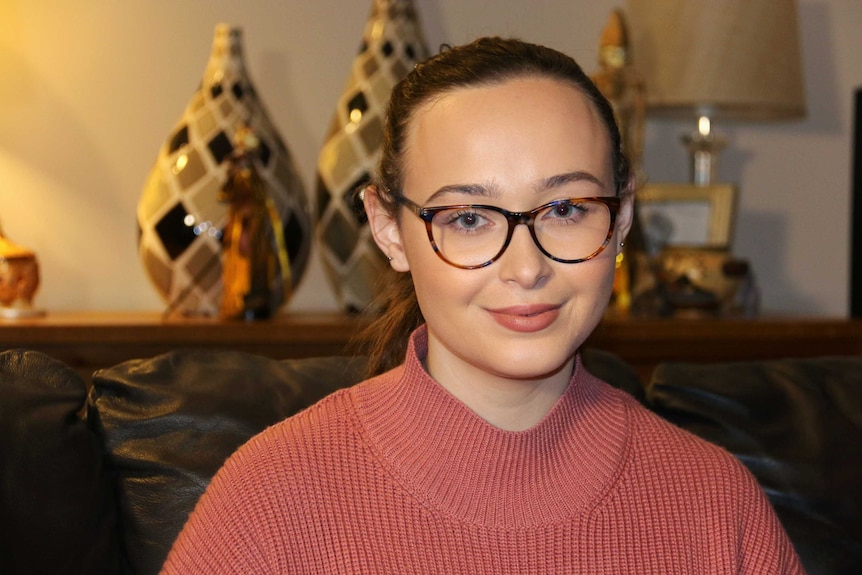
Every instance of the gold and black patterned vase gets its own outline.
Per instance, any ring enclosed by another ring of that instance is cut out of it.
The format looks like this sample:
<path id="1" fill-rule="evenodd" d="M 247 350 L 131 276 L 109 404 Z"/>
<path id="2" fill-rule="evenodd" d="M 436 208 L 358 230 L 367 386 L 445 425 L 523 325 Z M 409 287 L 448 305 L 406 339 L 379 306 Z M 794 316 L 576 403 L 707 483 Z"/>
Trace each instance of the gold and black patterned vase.
<path id="1" fill-rule="evenodd" d="M 359 52 L 353 61 L 350 76 L 344 91 L 338 101 L 330 130 L 319 155 L 316 180 L 317 214 L 316 236 L 324 268 L 342 309 L 351 313 L 365 310 L 374 298 L 375 283 L 385 268 L 386 261 L 373 241 L 360 204 L 354 201 L 354 193 L 376 171 L 382 141 L 385 110 L 392 87 L 429 53 L 420 29 L 417 15 L 411 0 L 374 0 L 369 18 L 366 23 Z"/>
<path id="2" fill-rule="evenodd" d="M 182 116 L 163 144 L 148 178 L 138 205 L 139 253 L 148 276 L 167 306 L 166 314 L 218 316 L 223 294 L 222 269 L 224 228 L 227 223 L 229 203 L 222 200 L 239 130 L 251 130 L 259 141 L 254 164 L 280 223 L 275 235 L 281 240 L 289 264 L 291 286 L 284 286 L 282 304 L 286 302 L 305 271 L 313 241 L 313 233 L 309 203 L 291 154 L 269 116 L 251 81 L 244 59 L 241 29 L 222 23 L 216 27 L 211 55 L 199 88 L 193 95 Z"/>

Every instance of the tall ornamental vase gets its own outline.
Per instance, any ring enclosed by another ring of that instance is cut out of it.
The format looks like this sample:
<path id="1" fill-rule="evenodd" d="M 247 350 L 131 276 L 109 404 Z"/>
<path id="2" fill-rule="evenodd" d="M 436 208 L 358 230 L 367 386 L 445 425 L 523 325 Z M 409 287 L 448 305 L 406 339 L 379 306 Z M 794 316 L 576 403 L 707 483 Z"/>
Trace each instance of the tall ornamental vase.
<path id="1" fill-rule="evenodd" d="M 330 130 L 319 155 L 316 180 L 317 218 L 316 235 L 324 269 L 342 309 L 351 313 L 365 310 L 374 299 L 376 283 L 386 266 L 386 261 L 373 241 L 360 203 L 354 201 L 354 193 L 376 172 L 382 141 L 385 110 L 392 88 L 419 62 L 426 58 L 428 51 L 419 26 L 417 15 L 411 0 L 374 0 L 369 18 L 366 23 L 358 55 L 354 58 L 349 79 L 336 107 Z"/>
<path id="2" fill-rule="evenodd" d="M 162 146 L 147 180 L 138 205 L 139 255 L 149 278 L 167 306 L 166 314 L 217 316 L 223 297 L 223 237 L 228 217 L 229 202 L 224 201 L 224 191 L 238 139 L 236 131 L 250 130 L 256 137 L 255 169 L 272 204 L 279 224 L 275 234 L 286 254 L 291 286 L 284 286 L 280 305 L 285 304 L 304 273 L 313 241 L 313 235 L 309 203 L 290 152 L 269 117 L 251 81 L 243 56 L 241 29 L 220 23 L 216 28 L 210 57 L 199 88 L 193 95 L 182 116 Z"/>

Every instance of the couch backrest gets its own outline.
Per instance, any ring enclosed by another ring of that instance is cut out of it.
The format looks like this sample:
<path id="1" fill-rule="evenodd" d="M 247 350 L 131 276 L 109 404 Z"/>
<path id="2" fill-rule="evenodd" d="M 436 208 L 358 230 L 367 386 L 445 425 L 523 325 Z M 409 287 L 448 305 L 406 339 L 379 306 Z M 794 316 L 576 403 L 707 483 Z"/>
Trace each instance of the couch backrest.
<path id="1" fill-rule="evenodd" d="M 95 372 L 90 402 L 90 422 L 103 438 L 108 463 L 115 477 L 119 491 L 118 501 L 125 573 L 154 574 L 159 571 L 175 538 L 213 475 L 234 450 L 257 433 L 309 405 L 338 388 L 351 385 L 359 380 L 362 361 L 343 357 L 283 360 L 279 361 L 246 353 L 204 350 L 173 352 L 148 359 L 134 360 Z"/>
<path id="2" fill-rule="evenodd" d="M 665 364 L 658 366 L 647 390 L 647 405 L 662 417 L 732 452 L 753 472 L 770 499 L 810 575 L 862 573 L 862 357 L 843 357 L 728 363 L 711 365 Z"/>
<path id="3" fill-rule="evenodd" d="M 266 427 L 286 418 L 339 388 L 359 382 L 365 359 L 340 357 L 278 360 L 236 352 L 186 350 L 120 364 L 93 374 L 89 397 L 82 377 L 63 364 L 37 352 L 5 352 L 0 355 L 0 499 L 0 573 L 125 573 L 144 575 L 157 574 L 173 542 L 214 473 L 237 447 Z M 583 350 L 584 367 L 597 376 L 645 402 L 644 392 L 634 371 L 614 355 L 596 350 Z"/>

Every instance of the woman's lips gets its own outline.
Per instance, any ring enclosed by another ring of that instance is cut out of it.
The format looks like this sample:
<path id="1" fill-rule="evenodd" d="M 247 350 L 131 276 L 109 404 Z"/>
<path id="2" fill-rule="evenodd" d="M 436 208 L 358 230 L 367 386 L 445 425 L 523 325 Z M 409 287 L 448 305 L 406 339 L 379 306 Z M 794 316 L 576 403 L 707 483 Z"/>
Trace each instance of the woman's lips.
<path id="1" fill-rule="evenodd" d="M 506 328 L 516 332 L 527 333 L 539 331 L 548 327 L 559 317 L 559 306 L 551 305 L 522 305 L 503 308 L 489 309 L 489 313 L 497 323 Z"/>

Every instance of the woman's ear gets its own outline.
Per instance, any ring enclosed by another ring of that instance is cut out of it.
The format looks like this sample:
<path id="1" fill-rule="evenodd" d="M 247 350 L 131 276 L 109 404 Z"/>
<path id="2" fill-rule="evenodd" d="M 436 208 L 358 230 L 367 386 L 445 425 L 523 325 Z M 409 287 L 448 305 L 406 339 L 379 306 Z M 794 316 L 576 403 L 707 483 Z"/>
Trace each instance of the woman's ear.
<path id="1" fill-rule="evenodd" d="M 616 223 L 617 235 L 617 245 L 625 240 L 633 224 L 635 195 L 636 189 L 636 179 L 633 174 L 621 194 L 621 203 Z M 617 252 L 621 251 L 621 247 L 618 247 Z"/>
<path id="2" fill-rule="evenodd" d="M 389 213 L 381 202 L 378 187 L 369 184 L 362 192 L 364 206 L 368 219 L 368 224 L 375 242 L 387 258 L 394 270 L 401 272 L 409 271 L 409 264 L 404 252 L 402 237 L 399 223 L 395 217 Z"/>

